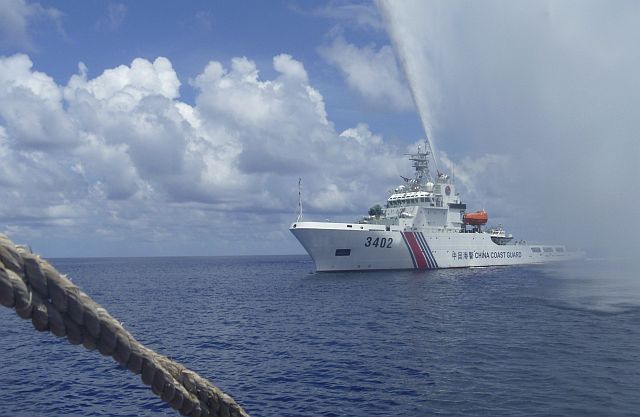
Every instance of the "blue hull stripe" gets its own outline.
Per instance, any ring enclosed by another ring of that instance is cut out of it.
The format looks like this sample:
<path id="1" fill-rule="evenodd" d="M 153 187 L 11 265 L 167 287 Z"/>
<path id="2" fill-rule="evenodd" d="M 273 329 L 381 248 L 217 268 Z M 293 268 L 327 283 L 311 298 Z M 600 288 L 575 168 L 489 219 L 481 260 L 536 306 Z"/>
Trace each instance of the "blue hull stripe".
<path id="1" fill-rule="evenodd" d="M 438 265 L 432 252 L 422 232 L 415 233 L 418 239 L 417 239 L 422 249 L 425 254 L 429 264 L 429 268 L 433 269 L 438 268 Z"/>
<path id="2" fill-rule="evenodd" d="M 422 233 L 419 234 L 421 235 L 428 252 L 430 256 L 433 261 L 434 267 L 437 268 L 439 267 L 436 260 L 434 255 Z"/>

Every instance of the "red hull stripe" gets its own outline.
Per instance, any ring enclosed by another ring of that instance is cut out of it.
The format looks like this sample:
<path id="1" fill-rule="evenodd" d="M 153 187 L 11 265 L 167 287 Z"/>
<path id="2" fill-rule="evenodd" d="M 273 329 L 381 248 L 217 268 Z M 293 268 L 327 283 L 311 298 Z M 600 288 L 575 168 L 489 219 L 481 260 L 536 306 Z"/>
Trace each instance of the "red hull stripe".
<path id="1" fill-rule="evenodd" d="M 401 236 L 403 237 L 403 240 L 410 254 L 411 259 L 414 266 L 414 269 L 417 269 L 417 266 L 415 257 L 413 253 L 405 235 L 404 232 L 401 232 Z"/>
<path id="2" fill-rule="evenodd" d="M 409 245 L 411 251 L 416 261 L 418 269 L 426 269 L 428 266 L 425 256 L 419 245 L 413 232 L 402 232 L 405 238 Z"/>

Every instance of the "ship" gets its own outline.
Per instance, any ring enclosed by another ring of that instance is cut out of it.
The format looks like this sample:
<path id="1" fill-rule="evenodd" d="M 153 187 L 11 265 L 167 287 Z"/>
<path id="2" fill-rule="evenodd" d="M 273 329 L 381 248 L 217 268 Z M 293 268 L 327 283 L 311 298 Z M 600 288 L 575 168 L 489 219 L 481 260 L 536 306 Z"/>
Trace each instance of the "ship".
<path id="1" fill-rule="evenodd" d="M 300 212 L 295 222 L 291 224 L 290 230 L 313 260 L 317 272 L 348 271 L 461 268 L 531 264 L 575 260 L 585 257 L 583 252 L 569 249 L 563 244 L 530 244 L 523 240 L 516 240 L 500 226 L 488 228 L 489 215 L 484 209 L 467 213 L 467 207 L 456 190 L 454 179 L 444 173 L 439 172 L 433 177 L 430 172 L 430 148 L 426 142 L 423 149 L 419 144 L 416 153 L 407 154 L 415 171 L 414 178 L 402 177 L 404 183 L 391 191 L 384 207 L 378 205 L 371 208 L 368 215 L 352 223 L 302 221 L 302 201 L 300 196 Z"/>

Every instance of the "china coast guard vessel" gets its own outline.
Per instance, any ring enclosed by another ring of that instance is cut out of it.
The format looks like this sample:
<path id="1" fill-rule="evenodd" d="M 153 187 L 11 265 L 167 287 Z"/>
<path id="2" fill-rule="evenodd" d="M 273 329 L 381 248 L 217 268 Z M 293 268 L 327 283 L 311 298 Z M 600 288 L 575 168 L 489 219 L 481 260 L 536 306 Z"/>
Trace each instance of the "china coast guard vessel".
<path id="1" fill-rule="evenodd" d="M 583 252 L 570 251 L 563 245 L 548 245 L 528 244 L 523 241 L 516 241 L 500 227 L 483 230 L 488 220 L 488 215 L 484 210 L 470 213 L 456 191 L 453 179 L 441 172 L 433 179 L 429 169 L 429 152 L 425 143 L 425 150 L 408 155 L 416 171 L 414 178 L 403 178 L 405 183 L 394 190 L 388 198 L 385 207 L 372 208 L 369 216 L 353 223 L 338 223 L 301 221 L 301 214 L 289 229 L 313 259 L 317 271 L 337 271 L 403 269 L 426 269 L 526 264 L 578 259 L 584 256 Z"/>

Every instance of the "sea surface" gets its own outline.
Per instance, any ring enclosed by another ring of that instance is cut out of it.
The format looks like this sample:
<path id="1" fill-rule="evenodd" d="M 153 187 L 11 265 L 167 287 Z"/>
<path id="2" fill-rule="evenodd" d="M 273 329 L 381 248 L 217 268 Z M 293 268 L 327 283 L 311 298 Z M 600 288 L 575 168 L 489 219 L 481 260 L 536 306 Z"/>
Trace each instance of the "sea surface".
<path id="1" fill-rule="evenodd" d="M 588 261 L 568 264 L 452 270 L 313 274 L 313 263 L 305 256 L 273 256 L 265 257 L 209 257 L 55 259 L 51 262 L 116 317 L 139 341 L 199 372 L 232 396 L 253 416 L 640 416 L 640 275 L 635 267 L 613 261 Z M 39 333 L 9 309 L 0 306 L 0 416 L 173 416 L 178 414 L 163 404 L 136 376 L 117 366 L 114 361 L 46 333 Z"/>

